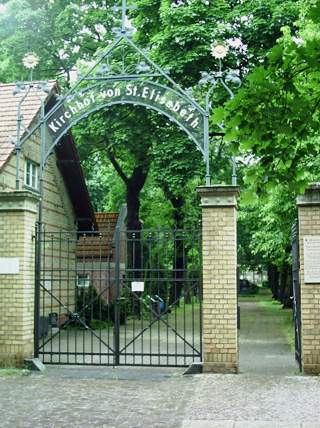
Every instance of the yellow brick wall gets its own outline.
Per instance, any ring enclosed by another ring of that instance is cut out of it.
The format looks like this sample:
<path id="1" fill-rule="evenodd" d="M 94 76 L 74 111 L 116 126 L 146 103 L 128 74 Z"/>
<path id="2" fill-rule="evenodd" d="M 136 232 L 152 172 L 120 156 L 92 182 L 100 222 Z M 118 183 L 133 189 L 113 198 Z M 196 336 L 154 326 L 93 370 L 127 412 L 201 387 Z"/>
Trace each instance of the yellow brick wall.
<path id="1" fill-rule="evenodd" d="M 37 217 L 37 203 L 34 201 L 34 212 L 26 211 L 16 211 L 13 202 L 7 211 L 1 210 L 6 204 L 0 197 L 0 257 L 19 257 L 21 264 L 20 275 L 0 275 L 0 365 L 20 365 L 24 357 L 32 355 L 33 351 L 34 278 L 34 242 L 35 224 Z M 62 177 L 56 164 L 56 155 L 51 155 L 46 168 L 44 179 L 44 226 L 46 231 L 55 232 L 62 230 L 71 230 L 75 228 L 75 215 Z M 42 261 L 46 271 L 45 278 L 51 286 L 52 293 L 65 304 L 68 303 L 70 310 L 74 310 L 75 288 L 75 272 L 56 281 L 58 273 L 52 273 L 56 268 L 66 270 L 69 265 L 75 271 L 75 239 L 59 244 L 55 243 L 52 250 L 52 240 L 49 233 L 46 237 L 46 257 Z M 22 152 L 20 174 L 22 191 L 28 190 L 24 185 L 24 159 L 29 159 L 39 164 L 39 134 L 25 144 Z M 0 173 L 0 192 L 15 192 L 15 156 L 12 156 Z M 51 312 L 56 312 L 62 317 L 67 311 L 46 293 L 41 293 L 41 314 L 46 315 Z"/>
<path id="2" fill-rule="evenodd" d="M 234 373 L 238 371 L 238 341 L 237 318 L 237 215 L 235 203 L 231 204 L 229 200 L 235 199 L 215 191 L 213 186 L 212 191 L 213 198 L 207 206 L 203 206 L 202 214 L 203 234 L 203 340 L 204 355 L 204 372 L 213 372 Z M 203 202 L 208 195 L 202 195 L 200 190 Z"/>
<path id="3" fill-rule="evenodd" d="M 34 284 L 34 225 L 36 218 L 36 211 L 26 210 L 21 209 L 20 211 L 0 211 L 0 257 L 18 257 L 20 261 L 20 270 L 18 275 L 0 275 L 0 365 L 21 365 L 24 357 L 32 355 L 33 349 Z M 36 201 L 31 204 L 36 208 Z M 2 202 L 0 197 L 0 208 Z M 13 231 L 8 234 L 8 230 Z"/>
<path id="4" fill-rule="evenodd" d="M 301 293 L 301 322 L 302 362 L 304 373 L 320 373 L 320 284 L 304 284 L 304 256 L 303 237 L 310 235 L 316 235 L 320 236 L 320 197 L 319 199 L 319 205 L 309 206 L 299 206 L 299 233 L 300 255 L 300 271 Z"/>

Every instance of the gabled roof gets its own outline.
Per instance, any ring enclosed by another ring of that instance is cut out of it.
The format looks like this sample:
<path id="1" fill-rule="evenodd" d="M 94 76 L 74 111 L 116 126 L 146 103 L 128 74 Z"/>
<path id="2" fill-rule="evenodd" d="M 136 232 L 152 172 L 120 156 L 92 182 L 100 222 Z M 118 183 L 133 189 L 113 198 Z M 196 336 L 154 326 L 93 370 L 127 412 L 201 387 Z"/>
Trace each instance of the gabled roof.
<path id="1" fill-rule="evenodd" d="M 15 82 L 8 84 L 0 84 L 0 170 L 5 164 L 14 150 L 14 142 L 17 136 L 17 114 L 18 104 L 21 98 L 21 94 L 14 95 L 13 92 L 16 86 Z M 23 116 L 23 125 L 27 128 L 31 125 L 32 121 L 35 117 L 39 110 L 40 106 L 39 96 L 44 94 L 35 88 L 32 88 L 22 106 L 21 112 Z M 52 80 L 48 82 L 50 91 L 57 90 L 57 82 Z"/>
<path id="2" fill-rule="evenodd" d="M 113 212 L 96 212 L 95 215 L 97 223 L 98 229 L 100 231 L 112 231 L 112 233 L 114 233 L 117 223 L 119 215 L 119 213 Z"/>
<path id="3" fill-rule="evenodd" d="M 92 227 L 96 227 L 95 217 L 88 190 L 86 186 L 84 177 L 76 147 L 72 137 L 71 131 L 61 139 L 59 144 L 55 149 L 57 157 L 57 163 L 62 175 L 77 217 L 78 225 L 78 230 L 92 230 Z M 17 84 L 0 84 L 0 172 L 14 151 L 14 145 L 12 142 L 17 138 L 17 110 L 21 95 L 12 95 Z M 39 96 L 44 94 L 34 87 L 33 87 L 23 103 L 21 109 L 23 120 L 24 129 L 22 129 L 22 135 L 36 117 L 40 108 L 40 101 Z M 46 99 L 46 108 L 52 108 L 55 102 L 54 94 L 59 91 L 57 82 L 52 80 L 48 82 L 50 91 Z"/>
<path id="4" fill-rule="evenodd" d="M 83 261 L 87 261 L 91 259 L 105 259 L 112 258 L 113 254 L 113 243 L 114 235 L 119 215 L 118 213 L 106 212 L 96 212 L 95 215 L 98 228 L 98 234 L 96 231 L 94 235 L 82 236 L 80 237 L 77 243 L 77 249 L 76 253 L 78 258 L 83 259 Z"/>

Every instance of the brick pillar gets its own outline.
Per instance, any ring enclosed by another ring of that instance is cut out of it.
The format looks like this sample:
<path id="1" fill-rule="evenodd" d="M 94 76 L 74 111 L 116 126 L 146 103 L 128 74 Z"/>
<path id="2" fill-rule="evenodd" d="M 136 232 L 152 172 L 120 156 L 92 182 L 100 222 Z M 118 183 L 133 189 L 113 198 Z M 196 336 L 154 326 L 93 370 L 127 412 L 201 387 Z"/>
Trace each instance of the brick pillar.
<path id="1" fill-rule="evenodd" d="M 34 193 L 27 191 L 17 191 L 13 192 L 0 192 L 0 366 L 21 366 L 25 357 L 33 356 L 34 330 L 34 242 L 35 225 L 37 213 L 38 197 Z"/>
<path id="2" fill-rule="evenodd" d="M 236 224 L 237 214 L 236 205 L 240 192 L 240 188 L 236 186 L 219 186 L 199 187 L 197 190 L 201 197 L 203 233 L 203 340 L 204 354 L 203 358 L 204 372 L 230 373 L 238 373 L 238 341 L 237 318 L 237 231 Z"/>
<path id="3" fill-rule="evenodd" d="M 320 374 L 320 182 L 309 187 L 303 196 L 299 196 L 297 200 L 298 209 L 299 227 L 300 265 L 301 307 L 301 334 L 302 356 L 302 367 L 304 372 L 308 374 Z M 307 259 L 304 254 L 310 251 L 311 257 Z"/>

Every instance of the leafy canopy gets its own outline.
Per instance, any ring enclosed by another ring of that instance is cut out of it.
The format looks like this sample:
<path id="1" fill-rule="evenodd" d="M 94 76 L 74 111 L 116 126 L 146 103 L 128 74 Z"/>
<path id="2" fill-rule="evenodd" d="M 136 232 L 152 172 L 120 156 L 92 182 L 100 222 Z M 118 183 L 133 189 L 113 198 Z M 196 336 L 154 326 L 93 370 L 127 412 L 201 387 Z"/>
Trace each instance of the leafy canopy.
<path id="1" fill-rule="evenodd" d="M 310 180 L 319 177 L 320 149 L 319 141 L 320 73 L 319 69 L 320 53 L 319 47 L 320 37 L 320 3 L 318 0 L 306 6 L 298 24 L 299 31 L 295 33 L 288 26 L 282 29 L 283 35 L 268 55 L 268 65 L 255 68 L 248 76 L 243 87 L 234 99 L 226 105 L 223 119 L 229 132 L 237 139 L 236 149 L 245 156 L 251 156 L 251 168 L 248 168 L 247 183 L 252 185 L 258 190 L 271 189 L 278 183 L 286 183 L 298 192 L 303 190 Z M 221 110 L 216 112 L 221 117 Z"/>

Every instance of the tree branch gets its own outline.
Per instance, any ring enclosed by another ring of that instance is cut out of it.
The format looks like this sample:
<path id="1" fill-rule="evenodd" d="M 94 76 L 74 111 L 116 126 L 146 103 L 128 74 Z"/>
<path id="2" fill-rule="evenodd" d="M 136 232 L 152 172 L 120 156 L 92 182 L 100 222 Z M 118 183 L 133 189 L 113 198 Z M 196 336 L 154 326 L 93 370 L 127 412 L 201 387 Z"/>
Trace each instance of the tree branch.
<path id="1" fill-rule="evenodd" d="M 115 158 L 114 154 L 110 151 L 107 151 L 107 155 L 114 168 L 118 174 L 125 183 L 127 185 L 129 181 L 128 177 L 125 174 L 120 165 Z"/>
<path id="2" fill-rule="evenodd" d="M 210 137 L 219 136 L 225 136 L 225 132 L 210 132 L 209 135 Z"/>

